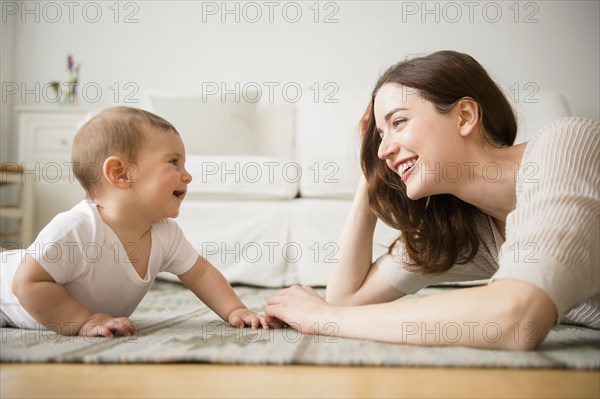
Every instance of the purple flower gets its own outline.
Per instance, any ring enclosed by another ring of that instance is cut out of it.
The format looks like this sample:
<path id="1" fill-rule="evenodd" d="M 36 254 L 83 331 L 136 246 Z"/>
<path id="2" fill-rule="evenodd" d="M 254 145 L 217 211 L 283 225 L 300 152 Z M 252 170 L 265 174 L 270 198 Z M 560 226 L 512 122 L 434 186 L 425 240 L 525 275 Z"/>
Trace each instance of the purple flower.
<path id="1" fill-rule="evenodd" d="M 67 67 L 69 71 L 72 71 L 74 64 L 73 56 L 70 53 L 67 58 Z"/>

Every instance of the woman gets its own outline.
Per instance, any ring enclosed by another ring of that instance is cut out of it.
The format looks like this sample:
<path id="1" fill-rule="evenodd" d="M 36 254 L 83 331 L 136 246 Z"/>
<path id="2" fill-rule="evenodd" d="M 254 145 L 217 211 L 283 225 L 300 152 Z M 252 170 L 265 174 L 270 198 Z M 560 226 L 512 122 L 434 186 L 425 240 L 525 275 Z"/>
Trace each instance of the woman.
<path id="1" fill-rule="evenodd" d="M 567 321 L 600 329 L 599 244 L 599 122 L 578 118 L 565 118 L 547 125 L 529 142 L 513 146 L 517 127 L 512 107 L 480 64 L 468 55 L 448 50 L 395 64 L 379 79 L 361 124 L 363 176 L 340 240 L 339 262 L 333 268 L 324 301 L 309 287 L 293 286 L 270 298 L 266 308 L 266 316 L 276 318 L 303 332 L 391 342 L 430 345 L 460 345 L 491 348 L 532 349 L 542 342 L 554 324 Z M 372 240 L 377 217 L 402 233 L 385 254 L 372 264 Z M 489 279 L 488 284 L 425 297 L 394 301 L 434 283 Z"/>

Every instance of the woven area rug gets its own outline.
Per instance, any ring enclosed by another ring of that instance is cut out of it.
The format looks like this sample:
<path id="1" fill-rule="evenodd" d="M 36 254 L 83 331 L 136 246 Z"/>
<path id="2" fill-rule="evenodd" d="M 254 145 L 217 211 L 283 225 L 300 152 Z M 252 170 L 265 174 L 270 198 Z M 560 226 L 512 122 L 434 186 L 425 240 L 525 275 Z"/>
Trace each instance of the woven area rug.
<path id="1" fill-rule="evenodd" d="M 388 344 L 326 336 L 303 335 L 292 329 L 269 330 L 236 329 L 222 322 L 191 293 L 179 284 L 158 281 L 131 317 L 139 329 L 135 337 L 99 338 L 62 336 L 43 330 L 23 330 L 8 328 L 1 328 L 0 361 L 5 362 L 131 363 L 177 363 L 181 362 L 247 364 L 297 364 L 462 367 L 549 368 L 600 369 L 600 331 L 586 328 L 562 325 L 556 326 L 538 350 L 529 352 L 486 350 L 457 347 L 428 347 Z M 267 298 L 278 290 L 249 287 L 235 287 L 237 292 L 247 306 L 257 311 L 262 311 Z M 452 289 L 446 288 L 426 288 L 421 295 L 426 295 Z"/>

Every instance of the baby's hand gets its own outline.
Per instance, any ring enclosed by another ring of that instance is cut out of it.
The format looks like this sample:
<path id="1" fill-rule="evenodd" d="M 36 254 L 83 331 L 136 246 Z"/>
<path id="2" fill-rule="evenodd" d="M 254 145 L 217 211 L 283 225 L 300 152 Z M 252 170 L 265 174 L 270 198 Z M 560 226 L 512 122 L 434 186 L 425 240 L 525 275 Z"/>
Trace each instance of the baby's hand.
<path id="1" fill-rule="evenodd" d="M 235 310 L 231 312 L 228 318 L 228 322 L 233 326 L 237 328 L 243 328 L 249 326 L 254 329 L 257 329 L 260 325 L 267 330 L 269 328 L 269 324 L 266 322 L 264 317 L 257 314 L 246 308 L 241 308 Z"/>
<path id="2" fill-rule="evenodd" d="M 112 337 L 116 334 L 124 336 L 130 336 L 135 334 L 136 330 L 134 323 L 129 319 L 125 317 L 119 317 L 115 318 L 108 314 L 95 313 L 86 321 L 79 331 L 78 335 L 83 336 L 97 336 Z"/>

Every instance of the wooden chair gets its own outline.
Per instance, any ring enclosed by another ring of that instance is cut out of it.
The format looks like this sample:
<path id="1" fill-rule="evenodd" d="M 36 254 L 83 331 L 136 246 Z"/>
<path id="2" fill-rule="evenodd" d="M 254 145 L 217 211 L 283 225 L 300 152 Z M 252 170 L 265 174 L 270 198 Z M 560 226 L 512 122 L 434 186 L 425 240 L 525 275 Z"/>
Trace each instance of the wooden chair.
<path id="1" fill-rule="evenodd" d="M 0 235 L 5 243 L 9 242 L 14 245 L 7 249 L 13 249 L 19 247 L 25 248 L 31 244 L 34 238 L 33 233 L 34 193 L 34 184 L 35 176 L 27 176 L 23 167 L 16 163 L 0 163 L 0 187 L 18 186 L 16 202 L 12 202 L 3 200 L 0 206 L 0 218 L 16 220 L 17 230 L 4 231 L 0 231 Z M 15 197 L 10 193 L 4 193 L 3 198 Z M 4 237 L 13 237 L 13 241 L 9 241 Z"/>

